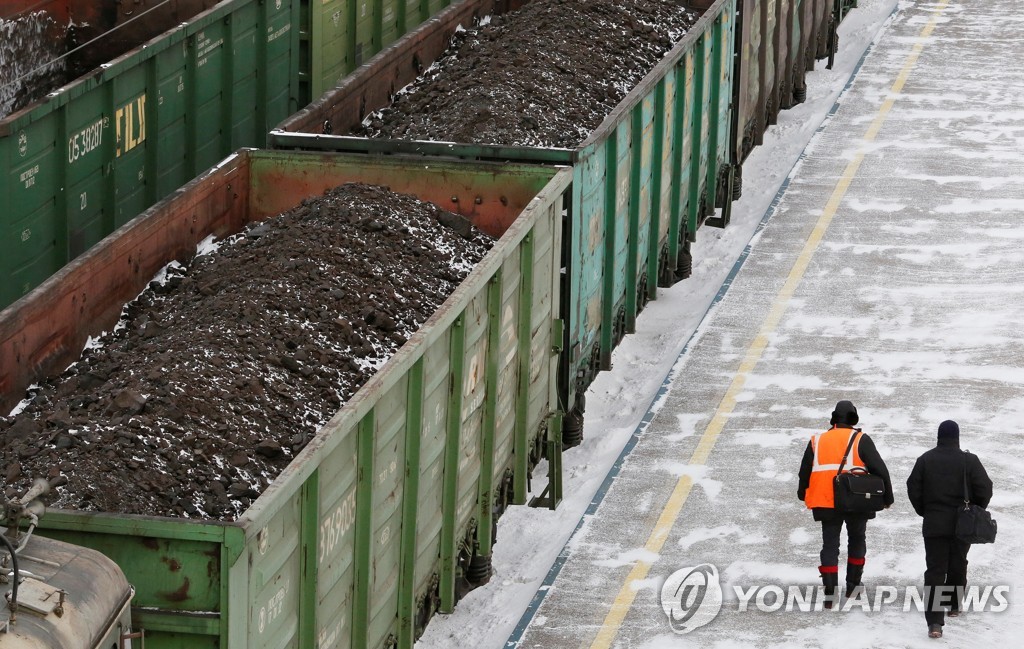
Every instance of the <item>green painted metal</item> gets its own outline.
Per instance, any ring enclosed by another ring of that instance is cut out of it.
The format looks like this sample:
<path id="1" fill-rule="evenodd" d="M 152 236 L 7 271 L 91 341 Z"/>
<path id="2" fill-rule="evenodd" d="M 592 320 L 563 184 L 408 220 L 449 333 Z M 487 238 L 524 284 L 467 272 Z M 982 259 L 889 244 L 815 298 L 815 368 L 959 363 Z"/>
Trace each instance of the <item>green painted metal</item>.
<path id="1" fill-rule="evenodd" d="M 317 538 L 320 506 L 319 499 L 319 471 L 315 471 L 303 485 L 300 499 L 301 503 L 300 521 L 303 553 L 301 566 L 298 620 L 299 625 L 298 642 L 299 647 L 313 646 L 316 644 L 317 628 L 317 595 L 319 582 Z"/>
<path id="2" fill-rule="evenodd" d="M 668 238 L 669 244 L 668 267 L 673 270 L 677 267 L 680 245 L 687 233 L 685 214 L 688 194 L 690 135 L 692 131 L 692 110 L 689 106 L 692 102 L 690 75 L 692 68 L 692 56 L 686 56 L 675 70 L 665 79 L 673 79 L 675 92 L 672 101 L 675 119 L 669 120 L 672 136 L 670 199 L 668 215 Z"/>
<path id="3" fill-rule="evenodd" d="M 694 135 L 689 160 L 690 172 L 687 202 L 688 207 L 686 215 L 687 223 L 686 231 L 694 239 L 703 217 L 702 193 L 706 186 L 707 153 L 708 147 L 707 135 L 709 125 L 707 93 L 710 85 L 707 80 L 708 45 L 711 41 L 703 36 L 694 49 L 694 72 L 693 81 L 694 101 L 690 103 Z"/>
<path id="4" fill-rule="evenodd" d="M 525 504 L 527 500 L 530 444 L 529 417 L 531 397 L 531 365 L 533 341 L 534 285 L 534 237 L 531 233 L 522 242 L 520 265 L 521 270 L 520 279 L 519 322 L 517 331 L 519 366 L 515 419 L 515 426 L 513 454 L 515 461 L 512 500 L 514 504 Z"/>
<path id="5" fill-rule="evenodd" d="M 397 635 L 397 623 L 398 589 L 401 570 L 401 539 L 404 526 L 402 505 L 404 497 L 405 448 L 408 408 L 408 372 L 382 394 L 374 408 L 376 415 L 376 425 L 374 433 L 374 452 L 372 542 L 370 596 L 370 609 L 368 642 L 369 646 L 383 646 Z"/>
<path id="6" fill-rule="evenodd" d="M 440 611 L 447 613 L 453 611 L 455 604 L 455 582 L 458 572 L 457 564 L 459 548 L 456 532 L 457 522 L 454 514 L 458 509 L 458 471 L 453 469 L 459 465 L 459 457 L 464 374 L 465 344 L 466 329 L 464 319 L 460 317 L 452 326 L 451 337 L 451 386 L 447 422 L 447 440 L 445 451 L 442 511 L 448 514 L 442 518 L 441 546 Z"/>
<path id="7" fill-rule="evenodd" d="M 0 191 L 11 200 L 0 231 L 0 275 L 7 279 L 0 287 L 0 307 L 10 304 L 113 231 L 241 146 L 264 146 L 268 131 L 366 60 L 447 5 L 447 0 L 430 5 L 410 5 L 404 0 L 227 0 L 66 86 L 36 104 L 0 120 Z"/>
<path id="8" fill-rule="evenodd" d="M 398 616 L 398 647 L 408 649 L 412 648 L 416 635 L 416 567 L 419 526 L 418 514 L 419 506 L 419 486 L 421 475 L 421 439 L 423 432 L 424 374 L 424 361 L 421 357 L 414 365 L 409 373 L 408 402 L 408 420 L 405 443 L 406 447 L 405 482 L 401 543 L 401 573 L 399 589 Z"/>
<path id="9" fill-rule="evenodd" d="M 616 278 L 614 265 L 616 260 L 617 240 L 617 215 L 614 209 L 618 188 L 618 134 L 614 131 L 604 147 L 604 166 L 606 174 L 603 184 L 603 209 L 591 218 L 603 217 L 603 259 L 601 274 L 602 279 L 601 318 L 598 326 L 600 333 L 600 368 L 607 371 L 611 366 L 611 355 L 614 347 L 615 297 Z"/>
<path id="10" fill-rule="evenodd" d="M 0 274 L 6 279 L 0 287 L 0 306 L 8 305 L 122 224 L 240 146 L 262 145 L 269 128 L 297 109 L 294 72 L 298 67 L 298 0 L 265 3 L 237 0 L 224 2 L 52 94 L 40 102 L 0 120 L 0 188 L 9 199 L 0 234 Z"/>
<path id="11" fill-rule="evenodd" d="M 513 394 L 510 390 L 499 391 L 500 357 L 503 333 L 502 296 L 503 273 L 500 271 L 490 279 L 487 291 L 487 311 L 489 322 L 493 324 L 488 327 L 486 351 L 486 360 L 484 364 L 485 396 L 483 406 L 480 446 L 480 471 L 477 506 L 478 529 L 476 554 L 483 557 L 490 556 L 493 542 L 492 527 L 495 496 L 495 466 L 502 467 L 495 460 L 497 417 L 499 401 L 504 395 Z M 502 457 L 511 458 L 511 448 Z M 509 324 L 515 325 L 511 318 Z"/>
<path id="12" fill-rule="evenodd" d="M 648 240 L 647 299 L 656 299 L 659 277 L 662 247 L 672 246 L 665 227 L 670 219 L 662 217 L 663 205 L 667 206 L 663 195 L 666 172 L 671 163 L 668 159 L 672 144 L 665 141 L 665 130 L 666 114 L 671 112 L 673 106 L 666 100 L 666 87 L 669 83 L 667 75 L 656 87 L 654 98 L 653 146 L 652 161 L 655 166 L 652 176 L 650 217 L 652 235 Z M 663 263 L 668 267 L 667 258 Z M 671 184 L 671 176 L 667 180 Z"/>
<path id="13" fill-rule="evenodd" d="M 648 155 L 646 161 L 643 155 L 632 155 L 630 159 L 628 225 L 627 236 L 632 245 L 628 246 L 626 255 L 625 286 L 625 325 L 627 333 L 634 333 L 636 329 L 636 317 L 638 313 L 637 286 L 638 263 L 642 245 L 640 227 L 641 197 L 643 180 L 642 168 L 643 162 L 653 162 Z M 644 123 L 643 104 L 639 104 L 631 110 L 630 129 L 630 141 L 633 147 L 643 139 Z"/>
<path id="14" fill-rule="evenodd" d="M 358 426 L 358 440 L 356 502 L 354 564 L 355 570 L 354 577 L 355 587 L 352 610 L 352 647 L 367 647 L 371 599 L 373 539 L 374 472 L 375 420 L 373 410 L 362 418 Z"/>
<path id="15" fill-rule="evenodd" d="M 691 31 L 627 97 L 589 138 L 574 150 L 368 139 L 317 133 L 289 133 L 291 119 L 269 135 L 272 146 L 385 154 L 400 153 L 488 160 L 573 164 L 575 172 L 566 260 L 575 270 L 567 278 L 567 368 L 566 403 L 572 404 L 578 391 L 589 385 L 598 370 L 610 367 L 610 354 L 623 330 L 632 330 L 638 310 L 636 288 L 645 279 L 650 297 L 656 292 L 653 280 L 662 269 L 661 250 L 668 249 L 667 267 L 674 268 L 683 235 L 691 240 L 713 204 L 719 172 L 735 158 L 729 149 L 731 85 L 712 96 L 712 83 L 732 84 L 731 66 L 736 0 L 714 1 Z M 333 120 L 332 107 L 351 104 L 346 91 L 363 87 L 362 71 L 309 109 L 299 122 L 320 125 Z M 395 47 L 414 49 L 434 26 L 428 24 Z M 663 82 L 666 101 L 654 98 Z M 382 107 L 366 104 L 366 112 Z M 653 136 L 658 127 L 663 137 Z M 660 143 L 668 135 L 672 142 Z"/>
<path id="16" fill-rule="evenodd" d="M 332 89 L 341 78 L 349 74 L 384 48 L 414 29 L 448 5 L 451 0 L 436 0 L 428 4 L 403 0 L 301 0 L 303 8 L 303 31 L 309 34 L 309 77 L 308 90 L 301 98 L 303 105 Z"/>
<path id="17" fill-rule="evenodd" d="M 514 483 L 522 483 L 533 464 L 519 460 L 518 449 L 556 434 L 558 318 L 563 197 L 571 183 L 571 170 L 536 166 L 382 159 L 332 154 L 242 151 L 122 229 L 117 237 L 131 237 L 171 211 L 190 227 L 168 229 L 161 237 L 206 237 L 205 222 L 194 221 L 196 214 L 244 209 L 247 219 L 261 218 L 344 181 L 382 182 L 449 206 L 452 195 L 481 198 L 460 201 L 480 223 L 500 223 L 504 236 L 432 319 L 359 391 L 237 522 L 217 523 L 146 517 L 51 511 L 39 533 L 100 550 L 116 561 L 137 589 L 132 623 L 146 628 L 149 647 L 379 647 L 398 639 L 407 647 L 421 630 L 420 613 L 454 605 L 459 551 L 493 502 L 494 488 L 484 484 L 511 469 Z M 80 273 L 110 256 L 115 240 L 107 240 L 66 273 Z M 60 288 L 63 274 L 48 281 L 29 301 Z M 110 325 L 101 318 L 80 325 L 93 334 Z M 223 200 L 228 177 L 234 180 L 231 192 L 244 201 Z M 136 294 L 147 278 L 139 277 L 124 290 Z M 479 439 L 486 429 L 496 432 L 493 442 Z M 478 382 L 469 380 L 471 368 L 480 373 Z M 479 457 L 491 445 L 494 457 Z"/>

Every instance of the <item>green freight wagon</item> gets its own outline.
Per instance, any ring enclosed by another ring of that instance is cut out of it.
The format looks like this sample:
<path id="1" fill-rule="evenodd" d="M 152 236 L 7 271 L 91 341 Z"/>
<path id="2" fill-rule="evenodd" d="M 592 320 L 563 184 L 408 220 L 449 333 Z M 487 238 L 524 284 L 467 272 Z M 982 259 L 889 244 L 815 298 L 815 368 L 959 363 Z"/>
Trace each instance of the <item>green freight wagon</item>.
<path id="1" fill-rule="evenodd" d="M 390 159 L 372 161 L 360 156 L 243 150 L 127 224 L 0 315 L 0 384 L 5 409 L 17 401 L 30 381 L 60 371 L 77 357 L 86 339 L 115 323 L 124 302 L 133 298 L 166 262 L 189 259 L 205 236 L 238 232 L 247 222 L 277 214 L 326 189 L 350 181 L 384 184 L 461 213 L 500 240 L 435 315 L 363 386 L 240 519 L 231 523 L 52 510 L 42 519 L 40 534 L 100 551 L 115 560 L 136 589 L 132 624 L 145 629 L 148 649 L 216 647 L 235 649 L 410 646 L 434 610 L 452 610 L 458 592 L 488 577 L 494 518 L 508 504 L 526 501 L 528 473 L 543 454 L 551 461 L 552 495 L 559 498 L 560 417 L 555 392 L 561 336 L 558 309 L 562 219 L 572 172 L 555 167 Z"/>
<path id="2" fill-rule="evenodd" d="M 448 0 L 330 0 L 181 0 L 172 12 L 159 0 L 138 0 L 132 3 L 55 0 L 30 4 L 34 8 L 51 8 L 59 20 L 84 21 L 109 15 L 108 29 L 88 51 L 90 62 L 103 52 L 119 55 L 36 102 L 0 119 L 0 193 L 8 202 L 0 220 L 0 307 L 10 304 L 113 231 L 239 147 L 264 145 L 267 131 L 379 49 L 442 8 Z M 65 56 L 79 58 L 83 53 L 76 51 Z M 109 4 L 109 12 L 96 9 Z"/>
<path id="3" fill-rule="evenodd" d="M 754 147 L 761 144 L 768 126 L 776 123 L 780 111 L 802 102 L 806 97 L 805 73 L 814 69 L 815 60 L 830 57 L 835 43 L 832 37 L 832 0 L 738 0 L 736 70 L 735 79 L 733 160 L 741 165 Z M 735 195 L 740 193 L 739 166 Z"/>
<path id="4" fill-rule="evenodd" d="M 567 269 L 564 289 L 566 329 L 563 401 L 574 425 L 566 427 L 566 443 L 579 443 L 582 394 L 600 369 L 609 369 L 612 350 L 626 332 L 633 331 L 637 314 L 657 288 L 689 273 L 689 244 L 721 195 L 730 195 L 730 114 L 735 0 L 718 0 L 710 4 L 697 23 L 588 138 L 575 149 L 537 148 L 371 139 L 329 135 L 349 132 L 367 113 L 385 106 L 394 90 L 403 87 L 443 52 L 451 35 L 483 1 L 471 0 L 452 6 L 342 80 L 336 88 L 281 124 L 270 136 L 271 145 L 279 148 L 330 149 L 367 153 L 411 153 L 485 160 L 511 160 L 524 163 L 573 165 L 572 197 L 563 264 Z"/>

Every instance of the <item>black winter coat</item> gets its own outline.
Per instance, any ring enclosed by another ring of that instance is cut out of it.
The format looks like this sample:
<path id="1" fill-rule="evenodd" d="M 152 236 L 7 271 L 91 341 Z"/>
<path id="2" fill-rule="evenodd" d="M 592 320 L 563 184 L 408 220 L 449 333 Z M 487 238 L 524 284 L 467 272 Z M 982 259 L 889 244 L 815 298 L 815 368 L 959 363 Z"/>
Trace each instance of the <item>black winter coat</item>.
<path id="1" fill-rule="evenodd" d="M 940 440 L 939 444 L 919 457 L 907 481 L 909 499 L 915 510 L 923 518 L 922 533 L 924 537 L 954 536 L 957 510 L 963 503 L 965 465 L 971 501 L 982 508 L 987 507 L 992 496 L 992 483 L 978 457 L 972 454 L 961 451 L 957 440 Z"/>
<path id="2" fill-rule="evenodd" d="M 885 489 L 884 504 L 889 507 L 894 501 L 894 494 L 889 473 L 871 438 L 866 434 L 862 434 L 857 448 L 859 456 L 865 467 L 871 474 L 879 476 L 883 479 Z M 814 452 L 809 440 L 803 456 L 799 472 L 798 498 L 803 501 L 808 488 L 813 466 Z M 812 513 L 815 521 L 834 520 L 838 518 L 875 518 L 875 512 L 854 513 L 840 512 L 831 508 L 813 508 Z"/>

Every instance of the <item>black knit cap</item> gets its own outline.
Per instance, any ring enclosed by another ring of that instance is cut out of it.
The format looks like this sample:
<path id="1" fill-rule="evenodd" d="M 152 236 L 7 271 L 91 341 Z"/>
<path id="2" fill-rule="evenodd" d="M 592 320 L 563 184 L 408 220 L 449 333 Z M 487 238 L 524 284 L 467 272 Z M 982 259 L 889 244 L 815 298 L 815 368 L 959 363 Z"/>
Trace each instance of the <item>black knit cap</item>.
<path id="1" fill-rule="evenodd" d="M 956 421 L 946 420 L 939 424 L 937 438 L 939 441 L 946 440 L 959 440 L 959 427 Z"/>
<path id="2" fill-rule="evenodd" d="M 842 425 L 853 426 L 858 423 L 859 417 L 856 409 L 852 402 L 847 400 L 840 400 L 836 405 L 831 417 L 830 423 L 833 425 Z"/>

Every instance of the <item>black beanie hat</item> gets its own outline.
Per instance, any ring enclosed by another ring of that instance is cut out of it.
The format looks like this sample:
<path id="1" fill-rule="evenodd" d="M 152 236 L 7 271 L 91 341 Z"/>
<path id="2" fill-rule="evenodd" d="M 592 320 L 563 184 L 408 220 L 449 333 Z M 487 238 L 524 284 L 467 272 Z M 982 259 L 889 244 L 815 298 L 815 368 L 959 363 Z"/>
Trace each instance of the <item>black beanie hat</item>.
<path id="1" fill-rule="evenodd" d="M 952 440 L 959 440 L 959 426 L 955 421 L 947 420 L 939 424 L 937 439 L 941 441 L 945 439 Z"/>
<path id="2" fill-rule="evenodd" d="M 833 425 L 844 425 L 853 426 L 857 424 L 859 420 L 859 416 L 855 407 L 849 400 L 842 400 L 836 403 L 830 422 Z"/>

